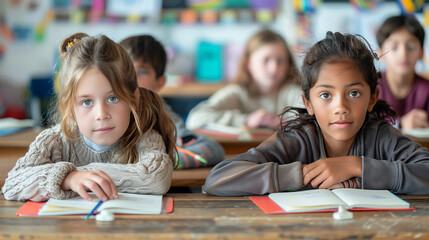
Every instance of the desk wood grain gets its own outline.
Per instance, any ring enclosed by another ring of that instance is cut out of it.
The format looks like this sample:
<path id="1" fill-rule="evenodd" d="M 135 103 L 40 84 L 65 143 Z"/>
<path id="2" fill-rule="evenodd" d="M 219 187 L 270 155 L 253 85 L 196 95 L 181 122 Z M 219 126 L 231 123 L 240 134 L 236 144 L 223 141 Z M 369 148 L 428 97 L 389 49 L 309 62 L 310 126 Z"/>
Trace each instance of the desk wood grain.
<path id="1" fill-rule="evenodd" d="M 415 207 L 416 211 L 380 211 L 354 212 L 354 219 L 341 221 L 332 219 L 332 213 L 317 213 L 266 215 L 246 197 L 219 197 L 202 194 L 166 194 L 174 198 L 174 212 L 170 214 L 158 215 L 116 215 L 116 219 L 112 222 L 97 222 L 93 219 L 85 220 L 80 216 L 34 217 L 19 217 L 15 215 L 16 210 L 24 203 L 13 201 L 7 201 L 0 197 L 0 237 L 10 239 L 429 239 L 429 196 L 401 196 Z"/>
<path id="2" fill-rule="evenodd" d="M 407 137 L 408 137 L 412 140 L 419 143 L 424 147 L 426 147 L 429 151 L 429 138 L 419 138 L 407 135 Z"/>

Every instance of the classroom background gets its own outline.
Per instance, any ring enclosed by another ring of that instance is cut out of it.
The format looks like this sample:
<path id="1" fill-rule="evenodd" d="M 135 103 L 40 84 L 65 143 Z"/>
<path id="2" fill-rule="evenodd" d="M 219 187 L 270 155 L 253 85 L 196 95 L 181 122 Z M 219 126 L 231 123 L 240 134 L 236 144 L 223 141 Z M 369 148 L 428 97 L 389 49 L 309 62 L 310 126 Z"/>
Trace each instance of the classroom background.
<path id="1" fill-rule="evenodd" d="M 414 14 L 427 31 L 429 27 L 429 2 L 422 0 L 221 0 L 51 0 L 1 0 L 0 5 L 0 117 L 31 118 L 39 125 L 46 124 L 46 112 L 55 90 L 54 76 L 59 64 L 58 46 L 61 40 L 74 32 L 84 32 L 91 35 L 104 34 L 116 41 L 138 34 L 151 34 L 165 45 L 168 54 L 167 77 L 167 86 L 165 91 L 161 93 L 177 112 L 185 119 L 188 111 L 198 102 L 205 99 L 212 93 L 228 82 L 234 74 L 245 43 L 251 35 L 262 28 L 269 28 L 276 31 L 283 36 L 291 47 L 296 61 L 299 65 L 308 47 L 325 36 L 326 31 L 336 31 L 360 34 L 366 38 L 374 50 L 378 49 L 375 39 L 375 33 L 379 25 L 389 16 L 400 14 Z M 417 73 L 428 73 L 429 62 L 426 58 L 416 66 Z M 427 37 L 424 46 L 425 53 L 429 52 Z M 384 65 L 376 63 L 377 67 L 382 71 Z M 195 85 L 201 88 L 188 88 Z"/>

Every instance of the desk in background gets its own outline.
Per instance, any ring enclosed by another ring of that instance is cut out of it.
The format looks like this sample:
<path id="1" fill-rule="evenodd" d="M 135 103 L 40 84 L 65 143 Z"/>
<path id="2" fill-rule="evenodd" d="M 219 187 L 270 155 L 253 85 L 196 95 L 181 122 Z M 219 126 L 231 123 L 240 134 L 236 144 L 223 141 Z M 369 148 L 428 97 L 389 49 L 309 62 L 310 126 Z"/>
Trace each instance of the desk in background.
<path id="1" fill-rule="evenodd" d="M 194 132 L 209 137 L 215 141 L 221 144 L 225 152 L 225 155 L 228 157 L 247 152 L 250 149 L 256 147 L 265 140 L 271 136 L 275 132 L 269 133 L 257 134 L 253 135 L 251 139 L 245 140 L 239 140 L 238 135 L 225 133 L 217 132 L 211 130 L 207 130 L 203 128 L 199 128 L 194 130 Z"/>
<path id="2" fill-rule="evenodd" d="M 429 138 L 419 138 L 407 135 L 407 137 L 408 137 L 414 141 L 419 143 L 424 147 L 426 147 L 429 151 Z"/>
<path id="3" fill-rule="evenodd" d="M 173 111 L 186 120 L 188 115 L 189 111 L 193 108 L 199 103 L 207 99 L 214 93 L 218 90 L 226 86 L 228 83 L 202 83 L 193 82 L 189 83 L 185 83 L 177 86 L 166 86 L 161 89 L 159 93 L 170 106 L 172 107 Z"/>
<path id="4" fill-rule="evenodd" d="M 116 215 L 114 222 L 97 222 L 93 219 L 85 220 L 80 216 L 32 217 L 19 217 L 14 214 L 23 203 L 14 201 L 7 201 L 0 197 L 0 236 L 10 239 L 155 239 L 277 239 L 405 239 L 429 239 L 429 196 L 400 196 L 415 207 L 416 211 L 376 211 L 354 212 L 354 219 L 340 221 L 332 219 L 332 213 L 315 213 L 266 215 L 252 202 L 246 197 L 219 197 L 193 193 L 187 194 L 166 194 L 174 199 L 174 210 L 172 214 L 152 215 Z"/>

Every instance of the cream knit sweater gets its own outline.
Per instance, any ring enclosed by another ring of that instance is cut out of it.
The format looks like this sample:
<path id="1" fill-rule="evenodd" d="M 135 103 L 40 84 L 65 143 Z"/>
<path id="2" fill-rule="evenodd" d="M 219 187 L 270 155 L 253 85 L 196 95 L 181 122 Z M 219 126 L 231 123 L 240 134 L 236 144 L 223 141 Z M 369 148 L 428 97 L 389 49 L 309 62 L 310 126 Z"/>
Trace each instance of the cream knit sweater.
<path id="1" fill-rule="evenodd" d="M 202 127 L 206 124 L 213 123 L 234 127 L 242 127 L 245 123 L 248 116 L 255 111 L 262 108 L 273 114 L 280 114 L 286 106 L 305 108 L 301 95 L 302 92 L 298 86 L 291 84 L 286 84 L 279 90 L 278 94 L 272 94 L 264 96 L 255 97 L 250 95 L 246 88 L 236 84 L 231 84 L 219 90 L 208 99 L 202 102 L 201 102 L 190 111 L 186 121 L 186 127 L 192 130 Z"/>
<path id="2" fill-rule="evenodd" d="M 167 192 L 170 186 L 173 170 L 173 164 L 167 153 L 161 136 L 155 131 L 147 132 L 138 143 L 139 161 L 135 164 L 117 164 L 114 156 L 121 151 L 120 145 L 114 145 L 105 151 L 99 152 L 94 151 L 87 146 L 82 138 L 73 142 L 64 136 L 59 126 L 55 126 L 40 133 L 36 139 L 30 146 L 26 155 L 18 160 L 14 168 L 9 173 L 2 190 L 6 200 L 23 200 L 44 201 L 52 197 L 60 199 L 68 198 L 78 195 L 74 192 L 61 190 L 61 185 L 65 177 L 69 172 L 77 170 L 81 171 L 102 170 L 113 180 L 116 185 L 118 192 L 122 192 L 146 194 L 163 194 Z"/>

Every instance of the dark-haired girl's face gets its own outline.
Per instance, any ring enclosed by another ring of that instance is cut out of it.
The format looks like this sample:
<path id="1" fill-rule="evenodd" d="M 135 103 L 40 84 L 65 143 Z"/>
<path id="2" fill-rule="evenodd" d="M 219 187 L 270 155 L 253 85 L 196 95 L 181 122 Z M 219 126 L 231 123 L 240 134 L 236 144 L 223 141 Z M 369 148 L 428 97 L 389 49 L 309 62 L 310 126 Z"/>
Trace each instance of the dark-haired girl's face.
<path id="1" fill-rule="evenodd" d="M 314 86 L 310 89 L 309 100 L 303 100 L 310 115 L 315 115 L 317 121 L 321 129 L 325 142 L 329 157 L 343 156 L 347 155 L 354 140 L 357 133 L 364 123 L 367 111 L 371 111 L 377 100 L 378 93 L 371 95 L 370 88 L 363 76 L 354 63 L 347 61 L 328 63 L 323 64 L 316 82 Z"/>

